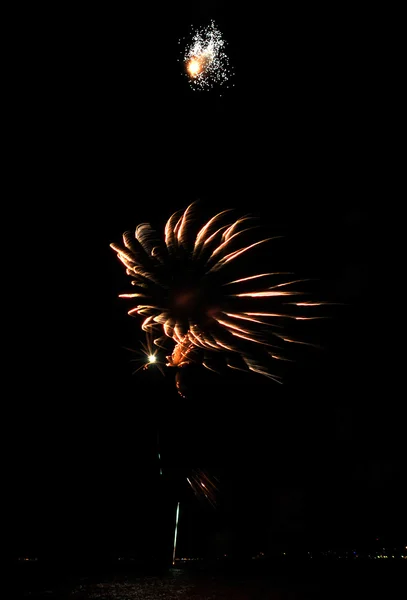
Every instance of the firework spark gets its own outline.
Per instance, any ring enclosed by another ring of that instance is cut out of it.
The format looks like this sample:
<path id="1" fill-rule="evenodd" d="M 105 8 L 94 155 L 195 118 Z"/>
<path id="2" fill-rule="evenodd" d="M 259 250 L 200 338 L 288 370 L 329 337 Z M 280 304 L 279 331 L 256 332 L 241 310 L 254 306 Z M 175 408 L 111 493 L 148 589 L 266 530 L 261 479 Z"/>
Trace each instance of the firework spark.
<path id="1" fill-rule="evenodd" d="M 179 510 L 180 502 L 178 502 L 177 505 L 176 515 L 175 524 L 174 536 L 173 553 L 173 558 L 172 563 L 174 566 L 175 562 L 176 546 L 177 538 L 178 524 L 179 514 Z"/>
<path id="2" fill-rule="evenodd" d="M 226 43 L 220 31 L 212 20 L 209 25 L 195 30 L 193 34 L 192 39 L 186 48 L 183 56 L 183 60 L 185 67 L 185 72 L 193 90 L 208 90 L 212 88 L 216 85 L 223 85 L 227 83 L 233 73 L 230 67 L 228 56 L 225 52 Z"/>
<path id="3" fill-rule="evenodd" d="M 160 350 L 155 343 L 160 340 L 153 340 L 153 335 L 151 331 L 146 332 L 145 344 L 143 341 L 141 344 L 141 350 L 139 351 L 128 348 L 126 349 L 137 354 L 138 358 L 134 359 L 135 362 L 140 363 L 140 365 L 134 372 L 134 374 L 141 370 L 147 370 L 149 367 L 154 365 L 164 375 L 163 367 L 165 363 L 161 359 L 159 354 Z"/>
<path id="4" fill-rule="evenodd" d="M 186 479 L 189 485 L 197 497 L 203 497 L 215 508 L 217 504 L 217 495 L 219 491 L 218 487 L 215 483 L 216 478 L 210 476 L 204 471 L 200 469 L 192 470 L 192 471 Z"/>
<path id="5" fill-rule="evenodd" d="M 244 216 L 232 222 L 224 221 L 230 211 L 223 211 L 213 217 L 201 228 L 196 227 L 194 216 L 197 203 L 193 202 L 185 211 L 179 211 L 172 215 L 165 226 L 164 241 L 160 241 L 159 237 L 149 224 L 140 224 L 133 235 L 127 231 L 123 236 L 123 246 L 111 244 L 132 280 L 134 291 L 120 296 L 136 300 L 137 304 L 128 313 L 133 316 L 140 315 L 144 317 L 141 326 L 151 343 L 144 348 L 144 356 L 157 356 L 153 346 L 164 347 L 170 337 L 175 344 L 171 355 L 167 356 L 167 366 L 182 368 L 194 363 L 215 371 L 220 358 L 230 368 L 257 373 L 280 382 L 280 377 L 272 373 L 272 365 L 286 358 L 285 351 L 294 342 L 305 343 L 288 334 L 286 327 L 289 322 L 318 317 L 314 312 L 321 303 L 305 301 L 301 291 L 295 288 L 302 282 L 279 271 L 256 273 L 255 251 L 276 239 L 268 237 L 254 241 L 250 236 L 257 228 L 248 226 L 253 217 Z M 176 383 L 179 393 L 184 395 L 178 371 Z"/>

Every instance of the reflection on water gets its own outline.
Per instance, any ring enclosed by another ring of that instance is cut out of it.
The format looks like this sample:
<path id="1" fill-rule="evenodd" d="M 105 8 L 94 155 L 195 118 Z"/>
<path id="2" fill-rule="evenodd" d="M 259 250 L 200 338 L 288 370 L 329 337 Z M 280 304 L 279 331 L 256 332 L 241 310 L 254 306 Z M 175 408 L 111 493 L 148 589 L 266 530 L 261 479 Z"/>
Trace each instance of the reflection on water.
<path id="1" fill-rule="evenodd" d="M 38 600 L 57 600 L 133 600 L 296 600 L 313 598 L 318 588 L 313 585 L 282 585 L 265 577 L 252 577 L 232 575 L 190 572 L 175 568 L 169 570 L 165 575 L 157 576 L 148 576 L 122 575 L 96 579 L 84 578 L 71 585 L 58 585 L 50 589 L 34 592 L 27 592 L 20 598 L 28 598 Z"/>
<path id="2" fill-rule="evenodd" d="M 237 600 L 309 600 L 317 598 L 333 600 L 358 600 L 371 592 L 380 592 L 382 597 L 393 598 L 393 591 L 403 589 L 405 598 L 406 582 L 400 559 L 384 566 L 383 561 L 316 563 L 277 563 L 263 566 L 257 570 L 244 565 L 230 569 L 196 568 L 171 568 L 156 576 L 150 573 L 106 571 L 86 576 L 63 574 L 48 571 L 26 580 L 20 590 L 19 599 L 52 600 Z M 20 577 L 12 578 L 17 585 Z"/>
<path id="3" fill-rule="evenodd" d="M 166 576 L 162 577 L 144 577 L 131 579 L 117 580 L 103 582 L 83 584 L 79 585 L 73 592 L 71 596 L 76 600 L 81 598 L 102 600 L 103 599 L 130 600 L 134 599 L 147 600 L 167 600 L 198 597 L 190 594 L 194 586 L 180 571 L 174 570 Z"/>
<path id="4" fill-rule="evenodd" d="M 168 576 L 158 577 L 146 577 L 123 580 L 117 580 L 81 585 L 74 590 L 70 597 L 76 600 L 89 599 L 106 600 L 110 599 L 121 600 L 210 600 L 251 600 L 256 597 L 256 600 L 277 599 L 282 597 L 278 590 L 271 591 L 269 587 L 270 582 L 258 580 L 251 580 L 247 581 L 216 576 L 193 575 L 177 569 L 172 569 Z M 290 595 L 290 599 L 300 597 L 295 595 Z M 302 594 L 302 598 L 307 597 Z"/>

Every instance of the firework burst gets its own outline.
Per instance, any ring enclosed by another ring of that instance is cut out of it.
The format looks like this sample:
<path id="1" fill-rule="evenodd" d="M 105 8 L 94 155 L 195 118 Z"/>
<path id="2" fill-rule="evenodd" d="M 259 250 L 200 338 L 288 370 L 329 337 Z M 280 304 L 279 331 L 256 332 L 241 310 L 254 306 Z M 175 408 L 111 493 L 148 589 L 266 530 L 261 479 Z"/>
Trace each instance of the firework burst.
<path id="1" fill-rule="evenodd" d="M 128 315 L 144 317 L 141 326 L 156 347 L 166 348 L 170 338 L 175 345 L 171 354 L 167 356 L 167 367 L 179 367 L 176 382 L 179 393 L 185 395 L 179 374 L 183 367 L 192 364 L 201 364 L 209 370 L 217 371 L 225 365 L 230 368 L 257 373 L 281 382 L 273 367 L 279 361 L 289 359 L 292 343 L 305 343 L 288 333 L 287 323 L 319 318 L 314 312 L 321 303 L 307 302 L 298 287 L 302 282 L 286 273 L 274 271 L 258 272 L 255 251 L 269 244 L 276 238 L 253 239 L 253 232 L 259 231 L 251 216 L 245 216 L 231 222 L 227 218 L 229 210 L 221 211 L 201 227 L 197 227 L 195 214 L 197 203 L 193 202 L 186 210 L 174 213 L 166 223 L 163 242 L 149 224 L 139 224 L 134 234 L 127 232 L 123 234 L 123 246 L 111 244 L 132 280 L 134 291 L 120 296 L 137 302 Z M 145 350 L 146 356 L 154 355 L 148 346 Z"/>
<path id="2" fill-rule="evenodd" d="M 183 55 L 183 62 L 185 66 L 185 73 L 189 80 L 190 85 L 193 90 L 208 90 L 212 88 L 216 85 L 225 85 L 229 80 L 233 73 L 230 67 L 228 56 L 225 52 L 226 43 L 220 31 L 212 20 L 209 25 L 192 31 L 194 32 L 191 40 L 187 46 Z"/>

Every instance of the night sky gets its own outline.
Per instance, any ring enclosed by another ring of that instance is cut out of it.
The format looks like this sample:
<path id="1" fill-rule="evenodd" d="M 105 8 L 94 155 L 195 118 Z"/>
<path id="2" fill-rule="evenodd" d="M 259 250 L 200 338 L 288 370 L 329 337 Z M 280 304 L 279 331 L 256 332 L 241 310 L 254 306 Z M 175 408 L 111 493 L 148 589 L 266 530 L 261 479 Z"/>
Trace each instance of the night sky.
<path id="1" fill-rule="evenodd" d="M 257 552 L 280 546 L 295 548 L 373 543 L 376 537 L 402 542 L 406 533 L 402 410 L 399 397 L 388 381 L 383 357 L 388 351 L 380 315 L 382 285 L 378 289 L 372 247 L 378 239 L 371 223 L 372 204 L 382 197 L 388 167 L 381 157 L 385 125 L 380 112 L 383 103 L 379 44 L 368 16 L 338 9 L 271 8 L 266 15 L 260 6 L 221 2 L 151 5 L 127 14 L 125 10 L 18 14 L 10 18 L 11 124 L 11 179 L 4 222 L 8 243 L 5 291 L 11 302 L 2 327 L 12 335 L 6 343 L 4 368 L 12 383 L 4 388 L 8 514 L 13 530 L 8 550 L 11 555 L 110 554 L 151 555 L 171 528 L 176 501 L 181 501 L 180 546 L 187 555 Z M 148 220 L 161 232 L 169 215 L 199 198 L 205 218 L 228 207 L 255 214 L 274 232 L 285 236 L 271 260 L 314 280 L 314 293 L 332 304 L 330 318 L 307 326 L 309 335 L 322 349 L 301 353 L 282 386 L 257 376 L 232 373 L 219 377 L 197 367 L 190 370 L 188 399 L 178 397 L 171 369 L 163 377 L 154 369 L 134 375 L 133 354 L 124 348 L 140 349 L 139 320 L 127 317 L 128 304 L 117 296 L 131 287 L 109 243 L 120 242 L 122 232 Z M 225 93 L 192 91 L 182 70 L 180 37 L 213 18 L 224 35 L 235 75 Z M 219 508 L 214 510 L 195 498 L 184 480 L 190 468 L 201 468 L 219 476 Z M 160 429 L 164 478 L 158 478 L 156 429 Z"/>

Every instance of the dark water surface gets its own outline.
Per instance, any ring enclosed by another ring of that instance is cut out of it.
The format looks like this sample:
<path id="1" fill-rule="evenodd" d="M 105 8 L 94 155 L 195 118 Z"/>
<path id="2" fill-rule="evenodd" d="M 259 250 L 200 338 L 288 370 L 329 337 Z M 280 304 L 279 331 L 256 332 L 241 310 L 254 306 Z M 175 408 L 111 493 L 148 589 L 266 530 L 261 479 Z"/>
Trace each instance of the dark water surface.
<path id="1" fill-rule="evenodd" d="M 20 565 L 11 571 L 12 578 L 11 586 L 14 591 L 10 598 L 45 600 L 86 600 L 90 599 L 149 600 L 294 600 L 317 598 L 331 599 L 377 597 L 389 599 L 407 597 L 407 561 L 399 561 L 385 564 L 374 561 L 343 563 L 337 561 L 332 563 L 264 564 L 260 566 L 244 565 L 219 568 L 207 565 L 191 568 L 174 568 L 163 570 L 159 573 L 143 573 L 128 569 L 117 572 L 108 569 L 103 573 L 81 574 L 67 570 L 47 570 L 39 565 Z"/>

